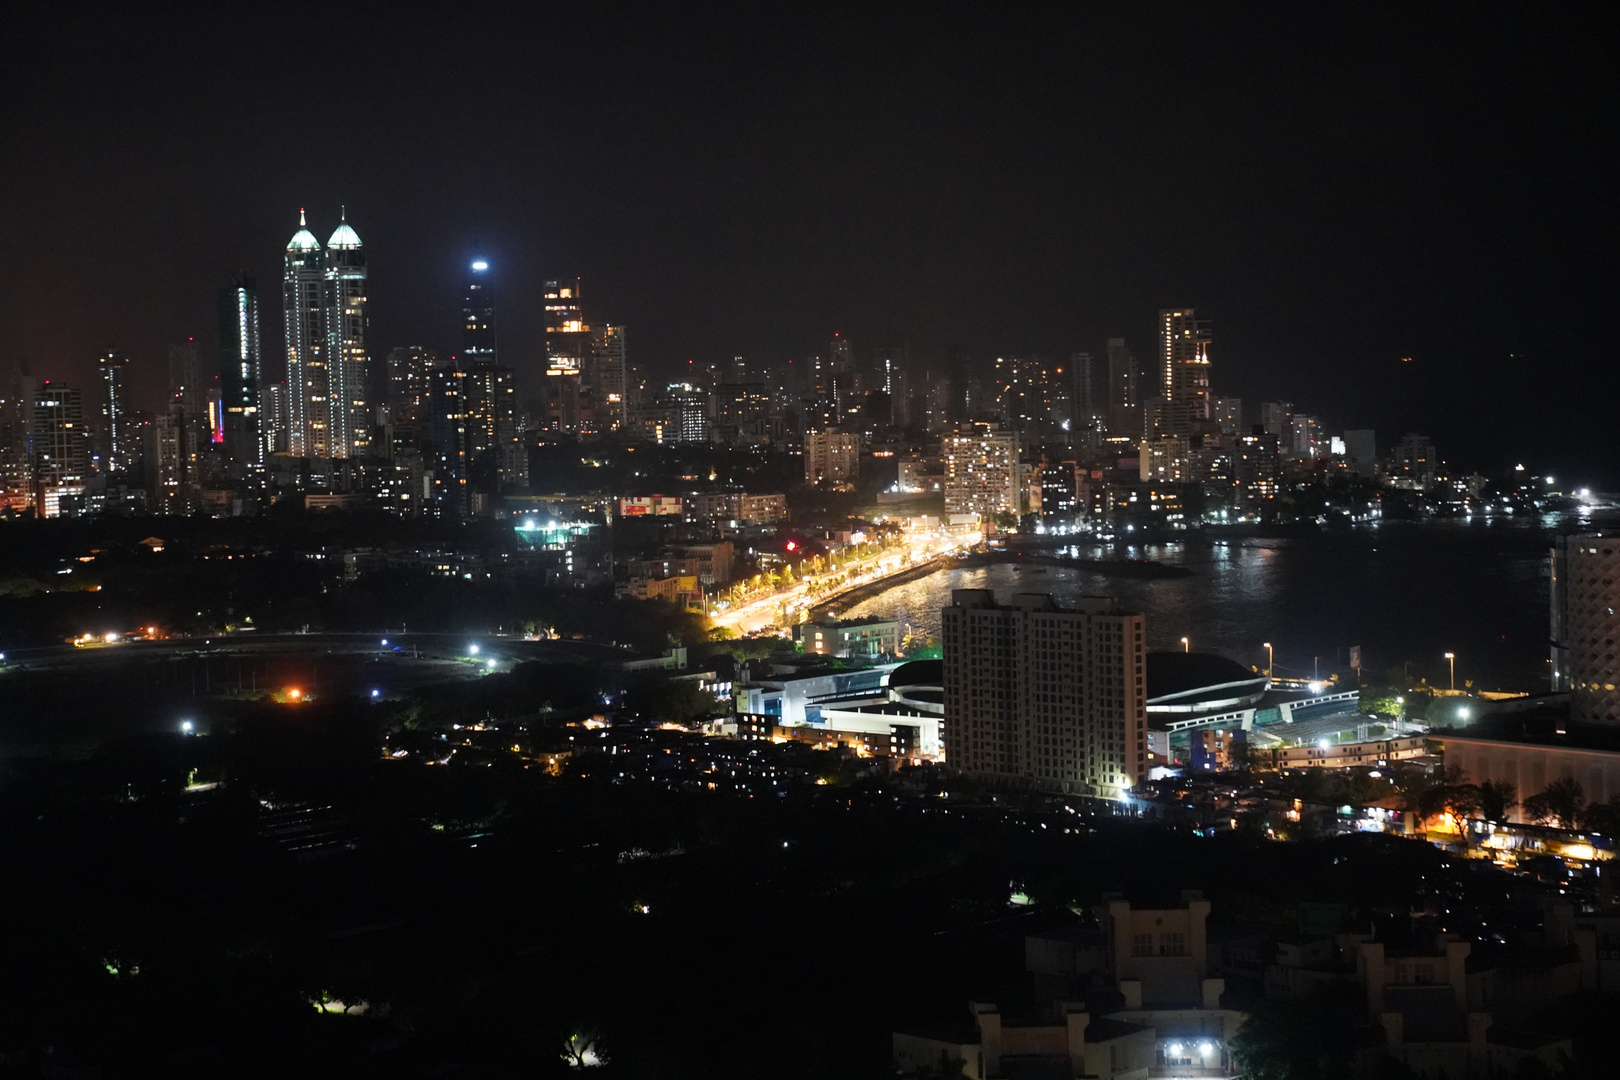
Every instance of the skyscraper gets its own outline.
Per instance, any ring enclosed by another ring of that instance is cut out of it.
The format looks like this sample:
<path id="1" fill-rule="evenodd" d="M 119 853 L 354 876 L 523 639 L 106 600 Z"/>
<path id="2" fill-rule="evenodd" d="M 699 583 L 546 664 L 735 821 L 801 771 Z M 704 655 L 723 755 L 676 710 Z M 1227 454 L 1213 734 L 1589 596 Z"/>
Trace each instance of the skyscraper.
<path id="1" fill-rule="evenodd" d="M 1557 538 L 1551 554 L 1551 584 L 1552 690 L 1570 693 L 1571 717 L 1579 721 L 1612 725 L 1620 722 L 1620 662 L 1616 661 L 1613 643 L 1620 632 L 1620 585 L 1620 539 L 1611 534 L 1589 533 Z"/>
<path id="2" fill-rule="evenodd" d="M 481 361 L 465 367 L 463 397 L 465 420 L 463 427 L 472 485 L 476 494 L 492 496 L 504 489 L 521 489 L 527 485 L 527 459 L 519 416 L 513 369 Z"/>
<path id="3" fill-rule="evenodd" d="M 325 351 L 327 347 L 324 268 L 320 246 L 313 234 L 308 231 L 303 210 L 300 211 L 300 230 L 290 239 L 286 252 L 283 285 L 283 302 L 286 348 L 286 452 L 295 457 L 331 457 L 329 411 L 329 380 Z"/>
<path id="4" fill-rule="evenodd" d="M 60 515 L 60 501 L 62 496 L 83 493 L 87 479 L 89 462 L 89 429 L 85 422 L 81 390 L 51 383 L 48 379 L 35 390 L 32 423 L 35 481 L 38 491 L 35 504 L 42 516 L 52 517 Z"/>
<path id="5" fill-rule="evenodd" d="M 267 451 L 261 431 L 260 400 L 262 361 L 259 320 L 259 305 L 255 279 L 244 270 L 219 295 L 219 317 L 221 397 L 225 415 L 225 449 L 234 466 L 262 465 Z"/>
<path id="6" fill-rule="evenodd" d="M 1071 399 L 1071 419 L 1076 427 L 1081 426 L 1103 413 L 1096 389 L 1094 378 L 1094 364 L 1090 352 L 1074 352 L 1069 356 L 1070 372 L 1073 389 Z"/>
<path id="7" fill-rule="evenodd" d="M 186 341 L 171 346 L 169 352 L 170 410 L 175 412 L 181 433 L 181 451 L 187 466 L 188 480 L 196 475 L 202 454 L 206 452 L 214 436 L 212 406 L 217 406 L 217 379 L 205 373 L 198 344 L 193 337 Z"/>
<path id="8" fill-rule="evenodd" d="M 854 480 L 859 474 L 861 439 L 859 434 L 834 429 L 805 434 L 804 457 L 806 482 L 812 484 L 826 483 L 831 484 L 845 483 Z"/>
<path id="9" fill-rule="evenodd" d="M 1166 434 L 1182 435 L 1190 433 L 1194 425 L 1210 419 L 1208 348 L 1210 337 L 1207 325 L 1198 320 L 1194 309 L 1162 309 L 1160 317 L 1162 379 L 1159 392 L 1168 405 Z"/>
<path id="10" fill-rule="evenodd" d="M 546 324 L 545 423 L 552 430 L 568 433 L 578 433 L 580 428 L 581 387 L 590 338 L 590 329 L 581 312 L 579 281 L 569 283 L 551 281 L 545 282 L 544 303 Z"/>
<path id="11" fill-rule="evenodd" d="M 1018 514 L 1020 510 L 1018 438 L 1014 434 L 987 430 L 962 432 L 944 437 L 941 449 L 944 471 L 945 509 L 947 514 L 977 514 L 986 518 L 999 513 Z"/>
<path id="12" fill-rule="evenodd" d="M 125 372 L 129 358 L 120 352 L 110 351 L 97 356 L 99 382 L 98 409 L 98 432 L 100 468 L 103 473 L 109 474 L 128 470 L 130 463 L 131 449 L 127 441 L 130 437 L 127 414 L 129 408 L 125 385 Z"/>
<path id="13" fill-rule="evenodd" d="M 397 424 L 425 421 L 429 376 L 438 363 L 438 357 L 433 351 L 422 346 L 403 346 L 392 348 L 387 359 L 388 383 L 387 399 L 391 422 Z"/>
<path id="14" fill-rule="evenodd" d="M 498 363 L 494 282 L 492 268 L 486 259 L 477 258 L 469 264 L 465 281 L 463 308 L 463 357 L 466 363 Z"/>
<path id="15" fill-rule="evenodd" d="M 324 294 L 330 397 L 330 458 L 364 456 L 370 449 L 373 419 L 368 398 L 368 363 L 367 341 L 369 325 L 366 258 L 360 238 L 346 222 L 346 213 L 327 243 Z"/>
<path id="16" fill-rule="evenodd" d="M 587 369 L 582 379 L 590 400 L 594 432 L 601 434 L 618 431 L 624 427 L 626 416 L 626 355 L 625 326 L 603 324 L 591 328 L 587 358 Z"/>
<path id="17" fill-rule="evenodd" d="M 36 495 L 31 443 L 31 436 L 35 386 L 34 380 L 25 363 L 19 362 L 0 368 L 0 511 L 25 512 L 33 510 Z"/>
<path id="18" fill-rule="evenodd" d="M 523 489 L 527 484 L 527 455 L 512 368 L 489 363 L 464 364 L 454 359 L 434 367 L 428 375 L 425 401 L 428 440 L 431 445 L 440 513 L 455 515 L 486 513 L 501 490 Z"/>
<path id="19" fill-rule="evenodd" d="M 1106 350 L 1108 377 L 1107 399 L 1109 429 L 1115 433 L 1141 437 L 1143 428 L 1140 370 L 1134 355 L 1126 346 L 1124 338 L 1107 339 Z"/>
<path id="20" fill-rule="evenodd" d="M 1082 597 L 1073 610 L 1060 609 L 1049 594 L 1017 594 L 1008 605 L 998 604 L 990 590 L 957 589 L 942 614 L 942 644 L 945 690 L 945 744 L 950 764 L 969 775 L 990 781 L 1113 799 L 1147 776 L 1143 616 L 1123 610 L 1111 597 Z"/>
<path id="21" fill-rule="evenodd" d="M 431 442 L 434 453 L 436 498 L 442 513 L 457 515 L 467 513 L 470 505 L 470 461 L 467 435 L 466 370 L 453 359 L 449 362 L 433 367 L 428 378 L 427 407 L 429 417 Z"/>

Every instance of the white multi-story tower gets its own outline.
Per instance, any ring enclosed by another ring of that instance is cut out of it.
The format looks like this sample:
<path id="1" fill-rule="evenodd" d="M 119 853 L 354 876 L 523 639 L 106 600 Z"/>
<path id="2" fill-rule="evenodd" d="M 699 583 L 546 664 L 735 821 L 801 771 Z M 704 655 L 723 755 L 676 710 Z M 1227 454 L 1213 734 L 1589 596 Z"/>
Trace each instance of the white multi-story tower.
<path id="1" fill-rule="evenodd" d="M 1578 721 L 1608 724 L 1620 724 L 1620 654 L 1615 644 L 1620 632 L 1620 536 L 1604 533 L 1559 537 L 1551 554 L 1551 583 L 1552 689 L 1570 692 L 1571 717 Z"/>
<path id="2" fill-rule="evenodd" d="M 1009 605 L 998 604 L 990 590 L 957 589 L 942 614 L 946 754 L 952 767 L 984 780 L 1102 798 L 1116 798 L 1147 776 L 1143 616 L 1122 610 L 1112 597 L 1084 597 L 1073 610 L 1060 609 L 1049 594 L 1017 594 Z"/>
<path id="3" fill-rule="evenodd" d="M 329 384 L 326 345 L 323 260 L 320 246 L 314 235 L 308 231 L 302 208 L 299 229 L 289 242 L 286 252 L 283 286 L 283 299 L 287 365 L 285 415 L 287 452 L 294 457 L 330 457 Z"/>
<path id="4" fill-rule="evenodd" d="M 372 422 L 367 381 L 368 364 L 367 341 L 369 323 L 366 260 L 360 238 L 346 222 L 346 212 L 327 244 L 325 270 L 326 348 L 329 370 L 331 439 L 329 457 L 365 456 L 370 450 Z"/>
<path id="5" fill-rule="evenodd" d="M 36 506 L 42 517 L 55 517 L 61 513 L 61 497 L 83 493 L 88 477 L 90 442 L 89 429 L 85 422 L 81 390 L 56 385 L 47 380 L 34 391 L 32 432 L 37 490 Z"/>
<path id="6" fill-rule="evenodd" d="M 984 517 L 1003 512 L 1018 514 L 1020 507 L 1018 478 L 1019 466 L 1018 437 L 1011 433 L 981 431 L 952 434 L 942 439 L 946 512 L 950 514 L 977 514 Z"/>

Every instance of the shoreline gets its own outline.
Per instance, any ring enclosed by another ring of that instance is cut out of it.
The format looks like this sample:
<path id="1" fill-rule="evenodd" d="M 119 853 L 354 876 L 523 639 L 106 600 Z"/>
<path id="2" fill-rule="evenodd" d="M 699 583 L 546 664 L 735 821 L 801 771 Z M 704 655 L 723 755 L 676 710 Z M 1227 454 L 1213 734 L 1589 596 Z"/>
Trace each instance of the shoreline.
<path id="1" fill-rule="evenodd" d="M 879 596 L 891 589 L 930 576 L 935 573 L 955 569 L 975 569 L 1004 564 L 1027 565 L 1040 568 L 1041 572 L 1052 567 L 1083 570 L 1100 575 L 1156 580 L 1178 579 L 1196 576 L 1191 569 L 1144 560 L 1123 559 L 1113 560 L 1097 560 L 1018 552 L 971 553 L 965 558 L 943 555 L 888 576 L 878 581 L 862 584 L 811 607 L 808 614 L 813 618 L 829 617 Z"/>

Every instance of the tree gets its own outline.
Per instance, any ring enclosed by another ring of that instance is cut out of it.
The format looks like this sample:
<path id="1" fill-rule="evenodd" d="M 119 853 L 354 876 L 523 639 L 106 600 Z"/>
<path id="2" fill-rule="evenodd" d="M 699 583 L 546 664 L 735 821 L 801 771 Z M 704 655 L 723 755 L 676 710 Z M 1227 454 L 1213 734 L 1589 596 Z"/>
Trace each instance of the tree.
<path id="1" fill-rule="evenodd" d="M 694 680 L 669 679 L 653 692 L 652 699 L 652 710 L 659 720 L 673 723 L 684 724 L 713 715 L 717 705 L 714 695 Z"/>
<path id="2" fill-rule="evenodd" d="M 1467 783 L 1461 783 L 1446 786 L 1445 810 L 1457 821 L 1460 830 L 1464 821 L 1479 817 L 1482 805 L 1482 794 L 1478 785 Z"/>
<path id="3" fill-rule="evenodd" d="M 1579 782 L 1570 777 L 1552 781 L 1542 792 L 1525 800 L 1523 806 L 1526 817 L 1538 824 L 1553 821 L 1561 828 L 1570 829 L 1576 828 L 1580 822 L 1585 804 L 1584 792 Z"/>
<path id="4" fill-rule="evenodd" d="M 1583 820 L 1585 827 L 1591 831 L 1609 837 L 1620 835 L 1620 795 L 1605 803 L 1587 806 Z"/>
<path id="5" fill-rule="evenodd" d="M 1360 1000 L 1353 984 L 1333 983 L 1324 985 L 1307 999 L 1298 1001 L 1259 1001 L 1232 1040 L 1232 1050 L 1246 1074 L 1259 1080 L 1311 1080 L 1348 1076 L 1357 1050 Z"/>
<path id="6" fill-rule="evenodd" d="M 1488 821 L 1499 825 L 1505 823 L 1509 814 L 1518 801 L 1517 789 L 1514 784 L 1504 781 L 1485 781 L 1478 785 L 1482 816 Z"/>
<path id="7" fill-rule="evenodd" d="M 570 1035 L 563 1040 L 560 1057 L 572 1069 L 592 1068 L 606 1065 L 609 1059 L 602 1046 L 600 1037 L 595 1030 L 588 1028 Z"/>
<path id="8" fill-rule="evenodd" d="M 1416 810 L 1422 819 L 1433 818 L 1449 812 L 1457 816 L 1454 808 L 1479 807 L 1479 789 L 1467 782 L 1466 772 L 1457 766 L 1449 766 L 1436 773 L 1407 774 L 1402 784 L 1408 809 Z"/>

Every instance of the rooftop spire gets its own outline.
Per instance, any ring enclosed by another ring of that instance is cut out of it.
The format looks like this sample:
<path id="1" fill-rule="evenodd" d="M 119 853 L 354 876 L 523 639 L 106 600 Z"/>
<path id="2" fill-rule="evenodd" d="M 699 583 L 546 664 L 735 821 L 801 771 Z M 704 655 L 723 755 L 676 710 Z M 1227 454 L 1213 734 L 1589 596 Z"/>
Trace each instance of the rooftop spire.
<path id="1" fill-rule="evenodd" d="M 346 205 L 340 205 L 340 223 L 346 223 Z"/>
<path id="2" fill-rule="evenodd" d="M 305 218 L 305 207 L 300 207 L 300 228 L 307 228 L 307 224 Z"/>

